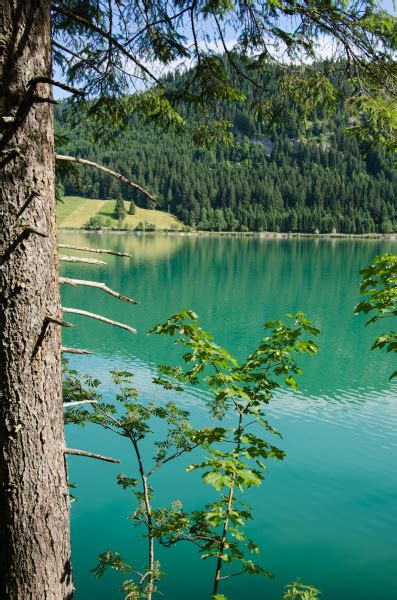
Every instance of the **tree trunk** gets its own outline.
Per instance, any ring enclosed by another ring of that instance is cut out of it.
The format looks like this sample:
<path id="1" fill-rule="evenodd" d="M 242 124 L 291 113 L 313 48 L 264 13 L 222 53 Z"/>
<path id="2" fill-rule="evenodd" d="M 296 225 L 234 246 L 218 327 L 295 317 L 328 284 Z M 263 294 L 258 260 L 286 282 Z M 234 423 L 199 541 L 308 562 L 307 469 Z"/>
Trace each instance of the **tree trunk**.
<path id="1" fill-rule="evenodd" d="M 59 600 L 72 598 L 73 591 L 71 575 L 69 529 L 69 503 L 65 462 L 60 357 L 60 327 L 50 319 L 62 319 L 59 300 L 55 213 L 54 174 L 53 119 L 49 84 L 29 84 L 37 76 L 51 77 L 50 4 L 47 0 L 2 0 L 0 11 L 0 62 L 1 66 L 0 109 L 1 142 L 0 207 L 0 600 Z"/>

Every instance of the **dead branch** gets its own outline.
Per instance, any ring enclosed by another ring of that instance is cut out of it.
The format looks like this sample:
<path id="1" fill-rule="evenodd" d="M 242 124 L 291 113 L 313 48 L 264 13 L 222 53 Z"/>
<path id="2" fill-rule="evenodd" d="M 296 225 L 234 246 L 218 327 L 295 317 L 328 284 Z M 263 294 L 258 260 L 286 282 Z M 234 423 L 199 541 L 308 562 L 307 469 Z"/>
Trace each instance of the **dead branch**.
<path id="1" fill-rule="evenodd" d="M 41 103 L 48 103 L 52 105 L 58 105 L 61 103 L 60 102 L 53 99 L 54 98 L 47 97 L 43 97 L 36 95 L 32 95 L 32 102 Z"/>
<path id="2" fill-rule="evenodd" d="M 71 402 L 63 403 L 63 408 L 67 408 L 79 405 L 86 404 L 95 404 L 98 402 L 95 400 L 82 400 L 80 401 L 75 401 Z"/>
<path id="3" fill-rule="evenodd" d="M 76 354 L 85 355 L 89 355 L 93 354 L 93 353 L 87 350 L 83 349 L 67 347 L 62 346 L 61 348 L 61 352 L 63 353 Z"/>
<path id="4" fill-rule="evenodd" d="M 59 284 L 65 284 L 75 286 L 84 286 L 97 288 L 121 300 L 134 304 L 139 304 L 136 300 L 121 294 L 113 290 L 107 286 L 103 283 L 89 280 L 84 280 L 59 277 Z"/>
<path id="5" fill-rule="evenodd" d="M 88 317 L 97 320 L 104 322 L 109 324 L 126 330 L 131 332 L 135 334 L 137 333 L 136 329 L 135 329 L 130 326 L 120 322 L 114 321 L 100 315 L 83 310 L 71 308 L 62 307 L 62 310 L 67 313 L 76 314 Z"/>
<path id="6" fill-rule="evenodd" d="M 32 227 L 28 226 L 29 227 L 24 227 L 24 234 L 25 236 L 29 236 L 31 234 L 37 235 L 37 236 L 45 238 L 48 238 L 49 236 L 48 234 L 42 231 Z"/>
<path id="7" fill-rule="evenodd" d="M 243 571 L 245 570 L 242 571 L 228 575 L 224 576 L 222 576 L 218 579 L 222 580 L 229 579 L 229 578 L 239 576 L 243 574 L 247 573 L 247 571 Z"/>
<path id="8" fill-rule="evenodd" d="M 64 453 L 70 455 L 82 456 L 96 459 L 100 460 L 117 464 L 120 464 L 120 460 L 89 452 L 81 450 L 68 448 L 64 448 Z"/>
<path id="9" fill-rule="evenodd" d="M 150 194 L 147 190 L 141 187 L 140 185 L 133 182 L 122 175 L 102 165 L 89 160 L 84 159 L 70 156 L 56 154 L 55 156 L 56 160 L 72 162 L 89 166 L 93 167 L 106 173 L 114 177 L 120 181 L 133 188 L 137 190 L 146 196 L 155 203 L 158 203 L 154 196 Z"/>
<path id="10" fill-rule="evenodd" d="M 99 265 L 105 265 L 108 264 L 104 261 L 98 260 L 99 259 L 94 259 L 79 257 L 63 255 L 60 255 L 59 258 L 60 261 L 64 262 L 81 263 Z"/>
<path id="11" fill-rule="evenodd" d="M 30 80 L 29 86 L 33 87 L 40 83 L 48 84 L 70 92 L 76 95 L 84 97 L 87 94 L 81 90 L 71 86 L 63 82 L 57 81 L 45 76 L 37 76 Z"/>
<path id="12" fill-rule="evenodd" d="M 71 323 L 50 315 L 47 315 L 45 319 L 45 325 L 49 323 L 51 323 L 64 327 L 74 327 L 74 324 Z"/>
<path id="13" fill-rule="evenodd" d="M 117 252 L 110 249 L 100 248 L 99 249 L 95 248 L 83 247 L 67 244 L 58 244 L 58 248 L 67 249 L 79 250 L 82 251 L 96 253 L 101 253 L 124 257 L 132 257 L 132 255 L 127 253 Z"/>

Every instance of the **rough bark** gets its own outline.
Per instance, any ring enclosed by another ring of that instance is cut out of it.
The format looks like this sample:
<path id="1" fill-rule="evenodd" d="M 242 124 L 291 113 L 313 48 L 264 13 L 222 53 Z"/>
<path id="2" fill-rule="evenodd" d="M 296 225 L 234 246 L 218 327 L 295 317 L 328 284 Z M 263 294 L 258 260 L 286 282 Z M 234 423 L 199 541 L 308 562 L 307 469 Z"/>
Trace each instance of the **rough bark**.
<path id="1" fill-rule="evenodd" d="M 48 0 L 2 0 L 0 10 L 0 53 L 1 65 L 0 106 L 1 150 L 0 195 L 0 375 L 0 600 L 59 600 L 72 598 L 69 531 L 69 503 L 64 448 L 63 417 L 60 356 L 60 327 L 55 321 L 63 318 L 59 300 L 55 213 L 53 123 L 50 86 L 46 83 L 29 84 L 35 77 L 51 77 L 50 32 L 50 8 Z"/>

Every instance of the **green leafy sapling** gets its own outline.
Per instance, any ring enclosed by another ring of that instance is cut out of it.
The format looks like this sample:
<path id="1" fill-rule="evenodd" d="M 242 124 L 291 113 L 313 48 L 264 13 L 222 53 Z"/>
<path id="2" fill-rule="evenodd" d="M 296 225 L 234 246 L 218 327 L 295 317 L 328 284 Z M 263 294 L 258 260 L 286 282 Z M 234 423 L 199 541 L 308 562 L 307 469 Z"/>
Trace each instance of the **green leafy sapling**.
<path id="1" fill-rule="evenodd" d="M 234 427 L 217 427 L 199 444 L 206 449 L 207 455 L 201 462 L 191 465 L 188 470 L 201 470 L 203 481 L 213 487 L 219 493 L 217 500 L 207 505 L 204 509 L 187 514 L 183 509 L 164 512 L 157 520 L 156 535 L 164 545 L 168 546 L 182 540 L 194 542 L 199 548 L 203 559 L 214 558 L 215 568 L 212 595 L 213 600 L 227 599 L 219 590 L 221 580 L 245 573 L 272 576 L 249 556 L 259 554 L 259 547 L 244 534 L 244 526 L 252 516 L 249 507 L 241 502 L 237 496 L 245 490 L 262 483 L 266 469 L 265 461 L 270 458 L 283 459 L 284 452 L 266 440 L 261 434 L 281 435 L 267 422 L 265 408 L 282 382 L 295 391 L 298 387 L 294 376 L 303 374 L 295 360 L 296 354 L 315 354 L 318 348 L 311 338 L 319 333 L 301 312 L 293 317 L 291 326 L 278 321 L 265 324 L 267 334 L 253 353 L 242 363 L 214 342 L 212 335 L 199 327 L 197 315 L 193 311 L 184 310 L 172 316 L 164 323 L 152 329 L 151 333 L 176 337 L 175 343 L 184 345 L 188 350 L 182 357 L 188 369 L 165 365 L 160 368 L 161 374 L 155 380 L 167 389 L 173 388 L 180 391 L 184 384 L 197 385 L 202 378 L 207 384 L 210 392 L 207 403 L 212 417 L 223 422 L 226 415 L 234 414 L 235 422 Z M 223 566 L 238 563 L 240 567 L 223 575 Z"/>
<path id="2" fill-rule="evenodd" d="M 117 403 L 103 403 L 97 389 L 99 381 L 86 376 L 81 377 L 65 364 L 64 377 L 65 422 L 82 425 L 93 423 L 111 431 L 125 438 L 130 442 L 134 459 L 138 474 L 137 478 L 129 477 L 123 474 L 118 474 L 118 484 L 132 492 L 138 504 L 136 509 L 130 518 L 138 526 L 144 527 L 147 544 L 147 561 L 145 569 L 139 570 L 126 563 L 118 553 L 108 551 L 99 555 L 99 562 L 94 572 L 100 578 L 109 567 L 131 577 L 123 583 L 123 590 L 126 598 L 142 598 L 151 599 L 153 593 L 157 591 L 156 583 L 160 578 L 160 564 L 155 558 L 155 545 L 157 522 L 166 509 L 153 509 L 153 488 L 151 484 L 151 478 L 154 472 L 170 461 L 195 448 L 211 434 L 211 430 L 194 430 L 189 421 L 189 412 L 178 408 L 175 403 L 169 402 L 164 405 L 144 404 L 139 402 L 137 389 L 132 386 L 133 373 L 125 371 L 112 371 L 113 379 L 120 391 L 116 397 Z M 142 451 L 142 441 L 148 439 L 156 428 L 154 423 L 157 419 L 167 424 L 164 438 L 154 442 L 155 452 L 153 459 L 149 461 L 147 456 Z M 73 404 L 68 408 L 68 404 L 82 401 L 93 403 L 88 408 Z M 177 509 L 180 505 L 175 501 L 171 512 Z"/>
<path id="3" fill-rule="evenodd" d="M 366 323 L 366 325 L 397 316 L 397 255 L 389 254 L 385 254 L 375 258 L 373 264 L 361 270 L 362 279 L 360 285 L 360 294 L 366 298 L 355 307 L 355 314 L 363 313 L 368 316 L 371 312 L 372 316 Z M 381 349 L 386 348 L 387 352 L 397 352 L 397 331 L 389 331 L 378 336 L 372 346 L 372 349 Z M 394 371 L 390 377 L 390 379 L 397 376 L 397 371 Z"/>

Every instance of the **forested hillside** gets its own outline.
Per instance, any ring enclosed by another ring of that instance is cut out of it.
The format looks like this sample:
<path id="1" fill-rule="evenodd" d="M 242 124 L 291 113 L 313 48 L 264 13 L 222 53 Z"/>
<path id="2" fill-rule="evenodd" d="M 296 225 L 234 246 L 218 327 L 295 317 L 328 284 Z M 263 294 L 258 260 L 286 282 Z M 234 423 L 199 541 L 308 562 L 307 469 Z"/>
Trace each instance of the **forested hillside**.
<path id="1" fill-rule="evenodd" d="M 381 150 L 372 147 L 364 156 L 357 140 L 345 134 L 346 120 L 341 109 L 329 117 L 321 107 L 306 125 L 298 109 L 288 105 L 287 113 L 274 129 L 269 130 L 255 117 L 248 101 L 223 106 L 223 116 L 232 123 L 234 144 L 207 149 L 198 148 L 189 136 L 173 130 L 164 131 L 131 115 L 126 133 L 119 135 L 116 142 L 102 146 L 90 142 L 82 125 L 71 128 L 69 123 L 70 110 L 65 102 L 56 111 L 57 129 L 64 141 L 58 151 L 100 162 L 147 187 L 157 195 L 160 209 L 169 210 L 186 224 L 201 230 L 269 231 L 330 232 L 358 233 L 377 232 L 389 233 L 397 230 L 397 180 L 391 157 Z M 146 201 L 131 189 L 99 171 L 92 169 L 80 169 L 79 176 L 63 181 L 65 193 L 105 199 L 114 198 L 134 199 L 138 205 L 146 207 Z M 276 74 L 265 81 L 267 96 L 277 102 L 277 78 Z"/>

